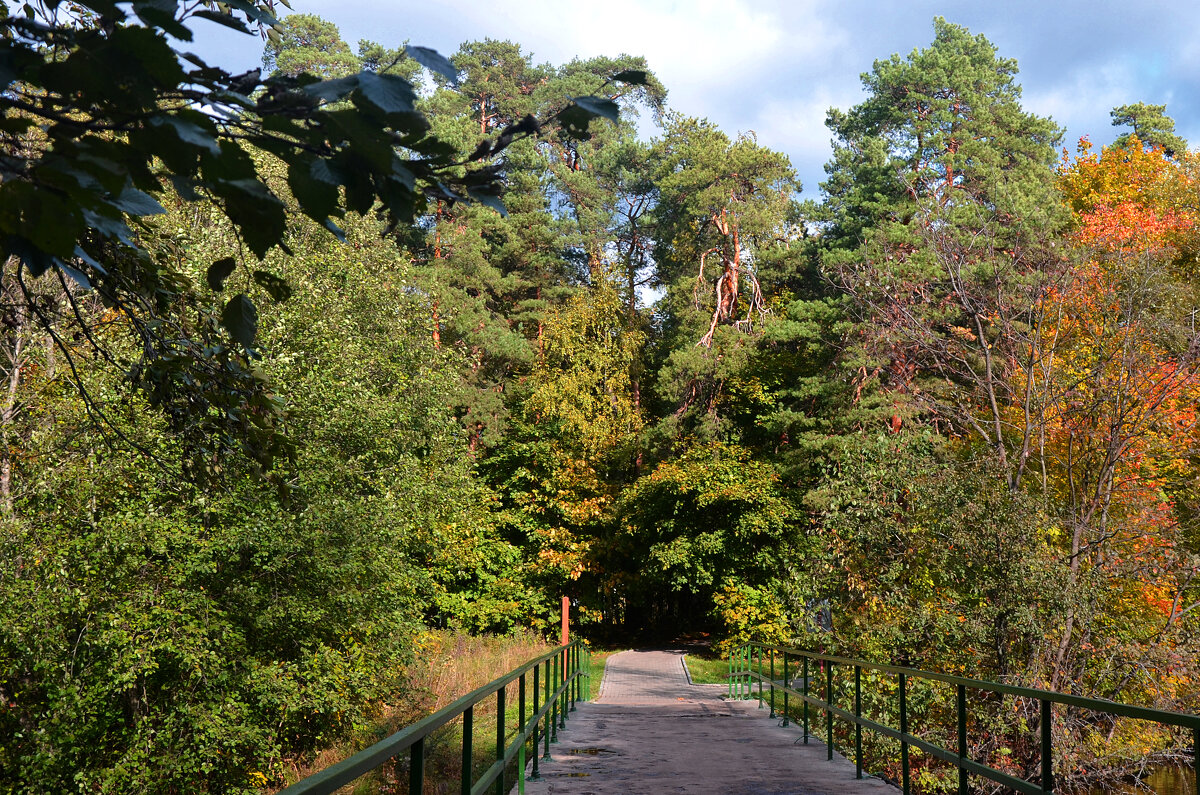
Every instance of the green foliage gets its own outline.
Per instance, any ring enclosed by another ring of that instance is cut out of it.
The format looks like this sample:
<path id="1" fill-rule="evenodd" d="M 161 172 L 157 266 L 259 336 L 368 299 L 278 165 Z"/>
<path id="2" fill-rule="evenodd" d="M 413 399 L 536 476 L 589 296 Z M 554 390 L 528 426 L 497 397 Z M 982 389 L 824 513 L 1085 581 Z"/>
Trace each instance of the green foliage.
<path id="1" fill-rule="evenodd" d="M 277 29 L 279 35 L 268 40 L 264 49 L 263 68 L 270 75 L 284 75 L 290 77 L 297 77 L 302 74 L 309 74 L 325 80 L 343 77 L 356 73 L 360 70 L 360 63 L 342 39 L 336 25 L 312 14 L 291 14 L 284 18 Z"/>
<path id="2" fill-rule="evenodd" d="M 561 425 L 570 446 L 597 463 L 615 451 L 629 452 L 630 443 L 636 439 L 642 424 L 639 408 L 633 401 L 632 369 L 645 339 L 638 330 L 626 328 L 619 295 L 610 282 L 603 280 L 589 291 L 571 300 L 563 310 L 554 312 L 547 318 L 540 356 L 534 374 L 536 385 L 526 402 L 526 410 Z"/>
<path id="3" fill-rule="evenodd" d="M 1161 147 L 1168 156 L 1187 153 L 1187 141 L 1174 133 L 1175 123 L 1173 119 L 1165 114 L 1166 105 L 1153 105 L 1139 102 L 1114 108 L 1110 113 L 1113 126 L 1125 126 L 1133 128 L 1131 132 L 1124 133 L 1115 140 L 1113 145 L 1117 147 L 1126 147 L 1132 138 L 1137 138 L 1143 145 Z"/>
<path id="4" fill-rule="evenodd" d="M 332 24 L 307 14 L 274 21 L 270 4 L 95 3 L 76 16 L 40 4 L 41 22 L 3 16 L 0 58 L 9 98 L 0 142 L 0 572 L 0 789 L 18 792 L 261 790 L 386 713 L 416 711 L 399 675 L 431 626 L 473 632 L 550 631 L 563 594 L 585 632 L 662 639 L 709 630 L 721 650 L 753 639 L 1038 685 L 1070 670 L 1071 686 L 1184 700 L 1195 694 L 1196 582 L 1185 545 L 1151 554 L 1144 537 L 1099 542 L 1064 558 L 1080 527 L 1042 465 L 1056 444 L 1080 460 L 1080 402 L 1044 403 L 1026 386 L 1052 366 L 1039 343 L 1063 310 L 1054 302 L 1076 275 L 1054 173 L 1057 127 L 1021 109 L 1015 66 L 983 38 L 938 18 L 932 46 L 874 63 L 860 105 L 828 116 L 836 140 L 823 204 L 796 202 L 797 180 L 785 156 L 665 108 L 666 89 L 636 56 L 540 64 L 513 41 L 467 42 L 448 59 L 426 48 L 360 42 L 355 55 Z M 1194 441 L 1189 399 L 1181 393 L 1155 447 L 1102 452 L 1144 478 L 1162 521 L 1189 520 L 1195 450 L 1158 451 Z M 173 41 L 208 23 L 267 31 L 264 70 L 236 76 L 175 53 Z M 1035 758 L 1022 718 L 998 704 L 973 726 L 972 758 Z M 1138 258 L 1119 277 L 1169 309 L 1172 351 L 1187 351 L 1185 294 L 1161 297 Z M 1174 140 L 1162 107 L 1136 104 L 1113 112 L 1151 144 Z M 1094 490 L 1107 522 L 1149 508 L 1086 475 L 1070 491 Z M 935 722 L 953 711 L 946 694 L 913 686 L 912 713 Z M 896 696 L 892 679 L 866 676 L 865 704 L 885 721 Z M 1075 189 L 1139 192 L 1103 172 Z M 1191 205 L 1184 179 L 1161 188 L 1179 213 Z M 658 137 L 642 141 L 630 119 L 648 111 Z M 1121 748 L 1166 739 L 1120 728 Z M 1178 214 L 1170 217 L 1182 252 L 1195 236 Z M 1174 160 L 1139 152 L 1190 175 L 1182 140 Z M 944 787 L 938 770 L 917 765 L 922 787 Z M 97 80 L 94 62 L 121 69 L 125 81 Z"/>
<path id="5" fill-rule="evenodd" d="M 780 492 L 776 475 L 768 465 L 752 460 L 747 450 L 718 443 L 694 447 L 677 459 L 663 462 L 624 491 L 617 512 L 618 527 L 598 554 L 600 564 L 609 575 L 611 584 L 621 583 L 630 602 L 628 623 L 654 625 L 671 621 L 688 623 L 713 611 L 713 595 L 729 587 L 744 584 L 755 587 L 769 583 L 794 556 L 799 538 L 795 526 L 795 512 Z"/>
<path id="6" fill-rule="evenodd" d="M 1048 544 L 1055 527 L 1025 497 L 1009 493 L 992 466 L 955 457 L 928 434 L 847 437 L 831 458 L 824 482 L 805 497 L 813 518 L 802 582 L 810 600 L 825 599 L 833 606 L 832 636 L 813 623 L 801 623 L 797 630 L 811 644 L 871 660 L 899 660 L 925 669 L 1002 676 L 1013 671 L 1035 672 L 1041 664 L 1047 618 L 1061 608 L 1062 583 Z"/>
<path id="7" fill-rule="evenodd" d="M 752 641 L 777 645 L 788 643 L 792 637 L 785 606 L 782 600 L 768 588 L 756 588 L 742 583 L 728 584 L 713 595 L 714 614 L 720 623 L 723 638 L 714 649 L 719 653 L 725 654 Z"/>
<path id="8" fill-rule="evenodd" d="M 252 297 L 237 293 L 214 312 L 172 264 L 151 259 L 139 235 L 147 217 L 164 213 L 164 201 L 209 202 L 228 218 L 244 248 L 260 260 L 276 247 L 286 252 L 287 208 L 279 186 L 269 186 L 253 152 L 268 152 L 287 166 L 287 190 L 297 210 L 341 237 L 338 220 L 347 209 L 363 215 L 377 207 L 392 228 L 409 226 L 424 212 L 428 198 L 441 203 L 476 201 L 503 211 L 499 168 L 479 162 L 540 131 L 540 123 L 531 116 L 513 129 L 503 128 L 463 169 L 464 148 L 430 133 L 430 122 L 418 107 L 412 69 L 380 65 L 377 46 L 363 46 L 369 69 L 362 69 L 332 25 L 309 14 L 276 21 L 269 3 L 220 4 L 217 10 L 175 0 L 126 8 L 108 0 L 81 3 L 85 13 L 70 13 L 53 3 L 0 19 L 0 59 L 7 104 L 0 178 L 0 258 L 19 261 L 22 277 L 49 273 L 66 288 L 68 279 L 95 291 L 106 306 L 126 317 L 128 331 L 140 344 L 140 357 L 129 366 L 135 382 L 183 428 L 199 425 L 211 440 L 234 437 L 242 441 L 218 448 L 218 456 L 244 444 L 267 469 L 280 452 L 279 419 L 245 359 L 256 356 L 256 309 Z M 274 73 L 264 78 L 260 69 L 235 76 L 173 46 L 171 37 L 186 42 L 202 20 L 249 32 L 248 23 L 270 33 L 265 63 Z M 428 48 L 409 47 L 406 56 L 444 76 L 455 71 L 449 62 Z M 610 109 L 563 103 L 582 119 L 611 115 Z M 185 323 L 190 309 L 207 313 L 207 323 Z M 189 461 L 193 478 L 207 472 L 203 461 Z M 286 293 L 283 283 L 271 283 L 271 295 Z M 43 327 L 52 323 L 29 303 Z"/>

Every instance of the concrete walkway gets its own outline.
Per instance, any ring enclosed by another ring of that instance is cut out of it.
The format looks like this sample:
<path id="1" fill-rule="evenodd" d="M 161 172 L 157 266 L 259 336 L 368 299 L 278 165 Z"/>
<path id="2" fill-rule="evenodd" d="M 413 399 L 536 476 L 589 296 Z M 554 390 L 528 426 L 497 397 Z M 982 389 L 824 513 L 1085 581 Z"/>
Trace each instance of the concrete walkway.
<path id="1" fill-rule="evenodd" d="M 876 778 L 855 779 L 854 764 L 836 754 L 833 761 L 827 761 L 825 745 L 811 737 L 808 745 L 797 744 L 801 731 L 796 727 L 780 728 L 755 701 L 727 701 L 725 685 L 694 685 L 689 682 L 680 651 L 630 651 L 610 656 L 596 702 L 578 704 L 552 749 L 552 761 L 540 763 L 541 780 L 527 782 L 528 795 L 551 793 L 646 795 L 661 793 L 727 793 L 739 795 L 895 793 L 899 790 Z"/>

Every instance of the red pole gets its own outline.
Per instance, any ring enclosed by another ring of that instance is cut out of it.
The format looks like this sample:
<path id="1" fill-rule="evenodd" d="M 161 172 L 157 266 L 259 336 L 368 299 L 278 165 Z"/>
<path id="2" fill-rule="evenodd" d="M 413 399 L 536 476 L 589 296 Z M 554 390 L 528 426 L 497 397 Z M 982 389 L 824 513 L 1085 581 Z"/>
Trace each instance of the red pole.
<path id="1" fill-rule="evenodd" d="M 570 600 L 568 596 L 563 596 L 561 602 L 561 645 L 565 646 L 569 641 L 569 620 Z M 569 673 L 568 664 L 568 654 L 564 653 L 562 658 L 563 682 Z"/>
<path id="2" fill-rule="evenodd" d="M 569 620 L 570 600 L 568 596 L 563 596 L 561 603 L 561 645 L 566 645 L 569 641 Z"/>

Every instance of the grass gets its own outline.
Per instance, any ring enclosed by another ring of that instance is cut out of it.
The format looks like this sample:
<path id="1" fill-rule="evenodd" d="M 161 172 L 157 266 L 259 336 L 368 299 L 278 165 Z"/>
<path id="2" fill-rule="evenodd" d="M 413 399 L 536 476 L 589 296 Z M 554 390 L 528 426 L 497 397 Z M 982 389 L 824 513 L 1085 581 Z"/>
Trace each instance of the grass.
<path id="1" fill-rule="evenodd" d="M 288 783 L 313 774 L 398 731 L 552 648 L 539 638 L 529 635 L 478 637 L 446 632 L 427 632 L 420 640 L 417 658 L 405 673 L 406 689 L 378 707 L 376 720 L 326 749 L 310 760 L 294 760 L 288 766 Z M 457 792 L 461 765 L 462 725 L 460 717 L 426 739 L 426 793 Z M 494 760 L 496 729 L 496 702 L 494 696 L 476 705 L 472 737 L 476 751 L 473 775 L 477 778 Z M 407 754 L 402 754 L 395 764 L 387 765 L 340 790 L 345 795 L 407 793 Z M 511 742 L 519 724 L 516 682 L 506 688 L 505 732 Z"/>
<path id="2" fill-rule="evenodd" d="M 623 648 L 601 649 L 590 649 L 591 659 L 591 694 L 593 701 L 599 696 L 599 689 L 602 682 L 608 658 L 619 652 L 627 650 Z"/>
<path id="3" fill-rule="evenodd" d="M 685 663 L 692 681 L 697 684 L 724 684 L 728 683 L 729 664 L 728 659 L 719 657 L 714 653 L 709 652 L 698 655 L 693 653 L 688 653 L 685 657 Z"/>

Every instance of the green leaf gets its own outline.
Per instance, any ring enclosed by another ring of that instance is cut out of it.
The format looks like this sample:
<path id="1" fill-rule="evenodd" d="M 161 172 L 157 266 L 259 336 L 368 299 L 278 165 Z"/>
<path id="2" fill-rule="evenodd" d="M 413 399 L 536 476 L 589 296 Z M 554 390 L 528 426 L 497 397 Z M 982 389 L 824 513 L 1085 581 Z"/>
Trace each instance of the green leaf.
<path id="1" fill-rule="evenodd" d="M 108 239 L 117 240 L 130 246 L 134 246 L 131 231 L 123 219 L 117 216 L 116 212 L 110 208 L 102 207 L 94 211 L 86 208 L 82 210 L 82 217 L 89 228 L 98 232 Z"/>
<path id="2" fill-rule="evenodd" d="M 222 324 L 228 331 L 232 338 L 247 348 L 252 348 L 257 332 L 258 317 L 256 308 L 252 301 L 244 294 L 238 294 L 231 299 L 222 310 Z"/>
<path id="3" fill-rule="evenodd" d="M 155 116 L 149 122 L 152 126 L 161 127 L 169 127 L 176 136 L 182 141 L 205 149 L 215 155 L 219 153 L 219 150 L 214 135 L 199 125 L 174 115 Z"/>
<path id="4" fill-rule="evenodd" d="M 647 74 L 644 70 L 625 70 L 612 76 L 611 80 L 615 82 L 621 82 L 634 85 L 648 85 Z"/>
<path id="5" fill-rule="evenodd" d="M 223 199 L 226 212 L 232 221 L 236 224 L 243 239 L 250 248 L 260 259 L 281 240 L 286 228 L 286 215 L 284 205 L 261 183 L 252 178 L 214 183 L 212 189 Z"/>
<path id="6" fill-rule="evenodd" d="M 140 2 L 134 2 L 132 8 L 137 15 L 148 27 L 157 27 L 174 37 L 183 41 L 192 41 L 192 33 L 188 28 L 175 19 L 174 14 L 177 7 L 175 0 L 144 0 Z"/>
<path id="7" fill-rule="evenodd" d="M 594 116 L 576 104 L 570 104 L 556 115 L 566 132 L 573 137 L 586 140 L 591 137 L 588 129 L 589 123 Z"/>
<path id="8" fill-rule="evenodd" d="M 125 68 L 123 73 L 130 76 L 130 82 L 142 82 L 133 78 L 140 77 L 129 61 L 133 60 L 161 87 L 175 88 L 186 77 L 175 52 L 162 35 L 152 29 L 132 26 L 117 28 L 107 40 L 107 45 L 115 51 L 104 55 L 114 68 L 119 63 Z M 97 76 L 101 79 L 113 80 L 113 74 Z M 85 59 L 86 66 L 95 69 L 95 65 Z"/>
<path id="9" fill-rule="evenodd" d="M 408 81 L 395 75 L 381 75 L 370 72 L 362 72 L 359 76 L 359 89 L 363 97 L 374 107 L 386 115 L 397 114 L 413 113 L 416 96 L 412 86 Z"/>
<path id="10" fill-rule="evenodd" d="M 99 262 L 80 247 L 76 246 L 74 254 L 77 258 L 89 265 L 101 274 L 107 275 L 107 271 Z"/>
<path id="11" fill-rule="evenodd" d="M 417 61 L 421 65 L 444 77 L 454 85 L 458 85 L 458 70 L 453 63 L 436 51 L 425 47 L 409 45 L 405 47 L 405 54 Z"/>
<path id="12" fill-rule="evenodd" d="M 206 9 L 195 11 L 193 15 L 215 22 L 243 33 L 250 34 L 251 32 L 243 20 L 232 15 Z"/>
<path id="13" fill-rule="evenodd" d="M 580 96 L 573 99 L 574 103 L 592 116 L 603 117 L 615 122 L 619 121 L 619 107 L 615 101 L 604 97 L 592 96 Z"/>
<path id="14" fill-rule="evenodd" d="M 291 297 L 293 291 L 289 284 L 283 279 L 269 272 L 262 270 L 255 270 L 252 275 L 256 283 L 265 289 L 277 303 L 285 301 Z"/>
<path id="15" fill-rule="evenodd" d="M 338 185 L 342 184 L 342 180 L 328 161 L 323 159 L 314 159 L 311 164 L 310 173 L 313 178 L 322 182 L 332 185 Z"/>
<path id="16" fill-rule="evenodd" d="M 111 200 L 112 204 L 126 213 L 139 216 L 162 214 L 166 211 L 159 202 L 148 194 L 135 188 L 128 184 L 118 197 Z"/>
<path id="17" fill-rule="evenodd" d="M 498 196 L 483 191 L 469 190 L 468 193 L 469 197 L 480 204 L 491 208 L 497 212 L 503 217 L 508 217 L 508 211 Z"/>
<path id="18" fill-rule="evenodd" d="M 91 283 L 85 274 L 72 266 L 55 257 L 53 260 L 55 266 L 69 278 L 85 290 L 90 291 L 92 287 Z"/>
<path id="19" fill-rule="evenodd" d="M 54 264 L 55 259 L 25 239 L 17 236 L 10 236 L 4 240 L 4 254 L 9 255 L 14 255 L 18 257 L 35 277 L 40 276 Z"/>
<path id="20" fill-rule="evenodd" d="M 310 162 L 300 159 L 289 164 L 288 173 L 288 185 L 302 212 L 319 222 L 337 211 L 340 198 L 337 183 L 316 177 L 315 172 L 318 163 L 323 166 L 322 172 L 329 172 L 328 166 L 320 159 Z"/>
<path id="21" fill-rule="evenodd" d="M 304 86 L 303 90 L 309 95 L 328 102 L 334 102 L 342 100 L 358 87 L 360 75 L 352 75 L 345 77 L 321 81 Z"/>
<path id="22" fill-rule="evenodd" d="M 224 0 L 225 5 L 242 12 L 259 24 L 269 27 L 273 27 L 279 25 L 279 21 L 272 15 L 259 9 L 259 8 L 247 0 Z"/>
<path id="23" fill-rule="evenodd" d="M 207 270 L 206 275 L 206 282 L 211 289 L 217 292 L 221 291 L 225 282 L 235 269 L 237 264 L 236 259 L 232 257 L 226 257 L 212 263 Z"/>
<path id="24" fill-rule="evenodd" d="M 326 218 L 323 223 L 323 226 L 331 232 L 340 242 L 345 243 L 346 239 L 345 233 L 331 218 Z"/>

